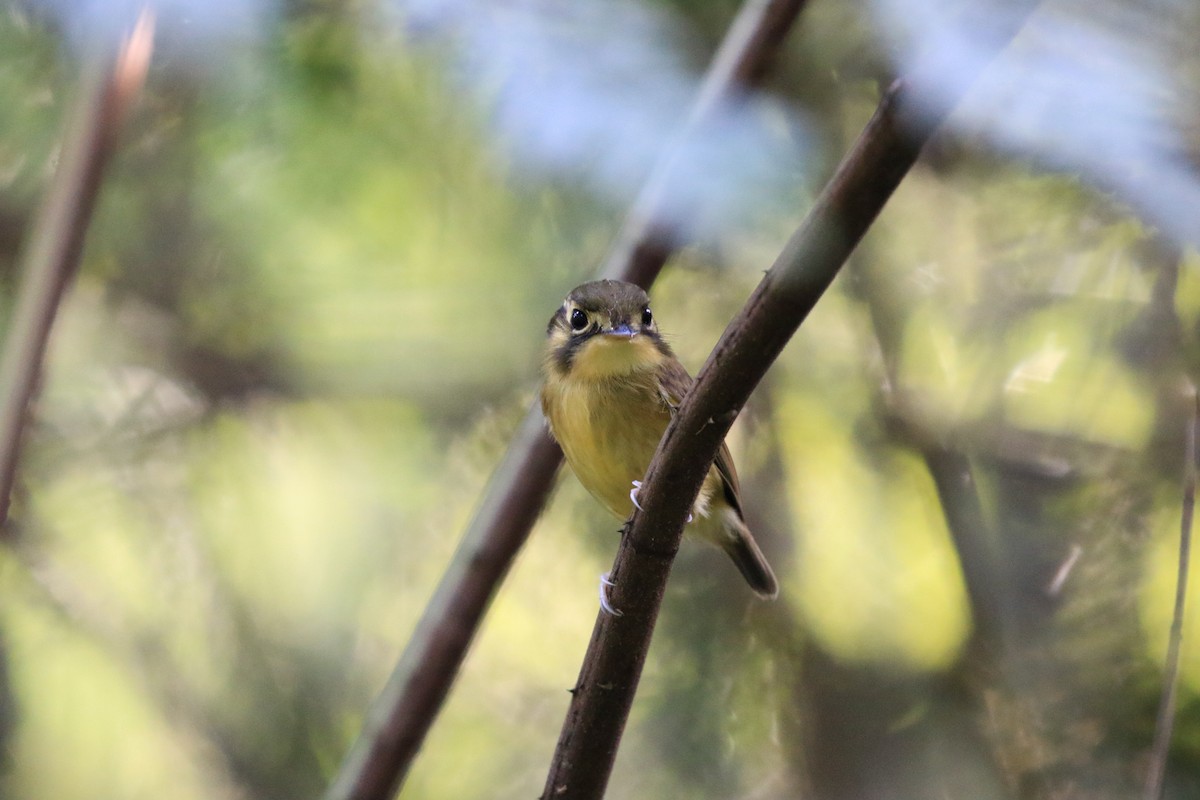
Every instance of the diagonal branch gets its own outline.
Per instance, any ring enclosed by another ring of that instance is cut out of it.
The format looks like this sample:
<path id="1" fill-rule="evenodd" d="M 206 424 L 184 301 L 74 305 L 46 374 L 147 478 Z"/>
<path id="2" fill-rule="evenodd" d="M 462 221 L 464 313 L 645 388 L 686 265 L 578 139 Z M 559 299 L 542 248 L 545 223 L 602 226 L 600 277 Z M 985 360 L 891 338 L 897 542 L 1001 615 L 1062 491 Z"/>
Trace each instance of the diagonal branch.
<path id="1" fill-rule="evenodd" d="M 905 114 L 903 81 L 887 90 L 880 106 L 804 221 L 714 349 L 660 443 L 639 495 L 644 510 L 631 517 L 610 574 L 616 584 L 608 599 L 623 615 L 599 614 L 542 794 L 543 800 L 597 800 L 603 796 L 649 646 L 665 586 L 689 510 L 721 442 L 746 399 L 826 289 L 949 109 L 929 110 L 918 120 Z M 1018 14 L 1011 29 L 997 32 L 990 56 L 1006 45 L 1026 16 Z M 904 117 L 906 132 L 901 132 L 900 116 Z"/>
<path id="2" fill-rule="evenodd" d="M 540 410 L 535 403 L 525 417 L 445 573 L 384 689 L 372 704 L 362 730 L 326 794 L 324 800 L 383 800 L 392 796 L 406 776 L 414 758 L 450 688 L 492 596 L 527 537 L 548 496 L 562 453 L 547 434 Z M 807 0 L 748 0 L 717 51 L 680 138 L 684 139 L 738 93 L 758 83 Z M 675 226 L 668 219 L 663 201 L 678 169 L 684 166 L 669 152 L 640 192 L 605 263 L 603 274 L 649 286 L 678 244 Z"/>
<path id="3" fill-rule="evenodd" d="M 153 42 L 153 15 L 144 9 L 130 33 L 126 36 L 114 55 L 85 66 L 82 92 L 62 149 L 61 162 L 37 217 L 21 269 L 22 278 L 13 315 L 0 358 L 0 527 L 7 521 L 28 406 L 35 392 L 52 324 L 68 282 L 77 269 L 86 232 L 101 185 L 103 173 L 115 149 L 118 134 L 140 92 L 148 68 Z"/>
<path id="4" fill-rule="evenodd" d="M 684 141 L 707 123 L 719 117 L 723 105 L 735 102 L 750 88 L 759 85 L 795 20 L 807 4 L 807 0 L 746 0 L 717 51 L 677 140 Z M 648 289 L 671 253 L 681 245 L 679 228 L 672 220 L 680 218 L 681 213 L 667 214 L 665 201 L 675 182 L 678 169 L 696 169 L 695 163 L 681 163 L 682 146 L 668 149 L 640 191 L 604 264 L 601 277 L 629 281 Z"/>
<path id="5" fill-rule="evenodd" d="M 1153 747 L 1143 796 L 1145 800 L 1160 800 L 1163 794 L 1165 775 L 1175 717 L 1180 661 L 1180 656 L 1190 563 L 1191 537 L 1197 487 L 1197 472 L 1200 466 L 1197 442 L 1200 419 L 1200 396 L 1193 387 L 1191 393 L 1191 412 L 1186 429 L 1184 479 L 1177 578 L 1172 620 L 1164 669 L 1163 688 L 1158 713 Z"/>

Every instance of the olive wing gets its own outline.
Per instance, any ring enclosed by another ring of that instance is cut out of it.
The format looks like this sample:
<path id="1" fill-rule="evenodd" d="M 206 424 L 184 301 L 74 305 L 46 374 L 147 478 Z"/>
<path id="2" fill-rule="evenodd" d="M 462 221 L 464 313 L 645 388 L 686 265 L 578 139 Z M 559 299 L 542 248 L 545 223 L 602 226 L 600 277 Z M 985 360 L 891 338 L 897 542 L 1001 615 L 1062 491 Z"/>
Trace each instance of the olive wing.
<path id="1" fill-rule="evenodd" d="M 669 360 L 660 369 L 660 392 L 673 417 L 686 393 L 691 387 L 693 380 L 686 370 L 678 361 Z M 714 462 L 720 478 L 726 502 L 741 516 L 742 512 L 739 481 L 730 452 L 723 440 Z"/>

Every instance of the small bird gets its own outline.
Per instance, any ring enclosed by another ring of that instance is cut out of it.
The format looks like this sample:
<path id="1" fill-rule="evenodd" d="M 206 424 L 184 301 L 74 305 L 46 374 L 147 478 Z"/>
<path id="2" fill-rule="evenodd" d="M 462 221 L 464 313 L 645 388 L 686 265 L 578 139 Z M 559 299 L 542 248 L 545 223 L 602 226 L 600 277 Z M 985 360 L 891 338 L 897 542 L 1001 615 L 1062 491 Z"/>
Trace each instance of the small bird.
<path id="1" fill-rule="evenodd" d="M 626 520 L 636 504 L 636 494 L 658 444 L 678 406 L 693 381 L 658 330 L 646 293 L 633 283 L 601 279 L 581 285 L 569 293 L 548 323 L 541 405 L 551 431 L 581 484 L 615 516 Z M 779 590 L 776 578 L 744 521 L 737 475 L 727 446 L 723 442 L 713 465 L 703 483 L 692 509 L 693 524 L 687 530 L 721 547 L 729 555 L 751 588 L 763 598 L 775 598 Z M 602 584 L 600 602 L 608 608 Z"/>

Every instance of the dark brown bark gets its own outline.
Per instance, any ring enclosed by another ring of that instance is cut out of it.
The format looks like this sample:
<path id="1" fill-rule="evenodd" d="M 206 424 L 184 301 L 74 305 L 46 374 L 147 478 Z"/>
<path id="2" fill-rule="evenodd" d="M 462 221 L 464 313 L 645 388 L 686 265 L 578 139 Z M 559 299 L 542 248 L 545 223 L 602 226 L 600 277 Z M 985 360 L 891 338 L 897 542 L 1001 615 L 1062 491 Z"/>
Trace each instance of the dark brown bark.
<path id="1" fill-rule="evenodd" d="M 461 543 L 386 686 L 371 707 L 362 732 L 325 795 L 325 800 L 380 800 L 391 797 L 403 781 L 452 684 L 492 596 L 544 506 L 562 454 L 546 433 L 539 408 L 529 410 Z M 720 105 L 759 80 L 804 5 L 804 0 L 749 0 L 737 18 L 712 62 L 682 136 L 706 120 Z M 677 163 L 669 153 L 642 189 L 605 263 L 604 274 L 648 287 L 678 244 L 674 227 L 663 214 L 663 191 L 669 190 Z"/>
<path id="2" fill-rule="evenodd" d="M 930 110 L 919 117 L 904 114 L 905 86 L 899 81 L 886 92 L 877 110 L 804 221 L 714 349 L 660 443 L 639 495 L 643 507 L 628 522 L 610 577 L 616 582 L 608 597 L 621 616 L 599 613 L 542 795 L 543 799 L 597 800 L 603 796 L 649 646 L 665 586 L 690 507 L 724 437 L 752 390 L 823 294 L 949 109 Z M 1025 17 L 1019 13 L 1009 30 L 995 32 L 993 55 L 1008 43 Z"/>

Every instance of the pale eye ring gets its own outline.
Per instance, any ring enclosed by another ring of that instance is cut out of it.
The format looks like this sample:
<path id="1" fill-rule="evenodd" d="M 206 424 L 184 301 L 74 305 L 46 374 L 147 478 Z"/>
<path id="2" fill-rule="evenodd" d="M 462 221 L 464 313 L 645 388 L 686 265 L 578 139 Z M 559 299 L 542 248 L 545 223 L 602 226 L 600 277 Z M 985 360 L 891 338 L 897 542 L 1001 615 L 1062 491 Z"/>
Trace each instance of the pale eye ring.
<path id="1" fill-rule="evenodd" d="M 647 307 L 642 310 L 642 318 L 641 316 L 642 325 L 647 326 L 651 325 L 653 321 L 653 317 L 650 309 L 651 308 Z"/>
<path id="2" fill-rule="evenodd" d="M 570 313 L 570 324 L 572 329 L 577 332 L 584 330 L 588 325 L 588 319 L 586 313 L 577 308 Z"/>

